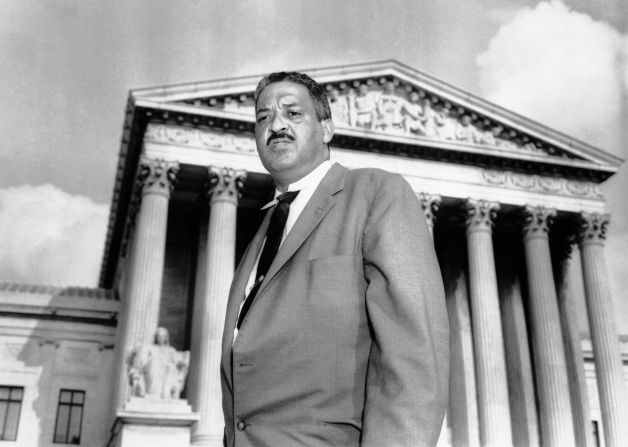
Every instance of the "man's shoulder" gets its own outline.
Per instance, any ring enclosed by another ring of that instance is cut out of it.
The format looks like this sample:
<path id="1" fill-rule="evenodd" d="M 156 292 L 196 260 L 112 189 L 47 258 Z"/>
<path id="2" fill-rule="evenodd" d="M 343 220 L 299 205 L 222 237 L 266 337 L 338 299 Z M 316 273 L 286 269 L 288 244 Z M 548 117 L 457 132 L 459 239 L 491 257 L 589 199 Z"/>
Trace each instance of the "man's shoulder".
<path id="1" fill-rule="evenodd" d="M 353 185 L 360 187 L 377 190 L 386 185 L 397 186 L 403 185 L 409 187 L 407 181 L 399 174 L 377 168 L 366 168 L 348 169 L 347 167 L 346 176 L 347 187 Z"/>

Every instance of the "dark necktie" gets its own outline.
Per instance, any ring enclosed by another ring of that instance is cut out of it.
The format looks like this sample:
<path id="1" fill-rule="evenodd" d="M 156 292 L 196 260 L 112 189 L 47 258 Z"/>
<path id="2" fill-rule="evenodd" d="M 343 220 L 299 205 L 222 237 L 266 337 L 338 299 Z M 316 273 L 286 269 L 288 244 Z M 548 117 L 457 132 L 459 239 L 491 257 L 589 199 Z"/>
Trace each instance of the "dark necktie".
<path id="1" fill-rule="evenodd" d="M 264 278 L 278 251 L 281 241 L 289 212 L 290 205 L 297 195 L 299 191 L 282 193 L 277 198 L 277 203 L 273 211 L 267 231 L 265 243 L 258 263 L 254 285 L 246 298 L 240 312 L 237 323 L 237 329 L 239 329 L 247 313 Z"/>

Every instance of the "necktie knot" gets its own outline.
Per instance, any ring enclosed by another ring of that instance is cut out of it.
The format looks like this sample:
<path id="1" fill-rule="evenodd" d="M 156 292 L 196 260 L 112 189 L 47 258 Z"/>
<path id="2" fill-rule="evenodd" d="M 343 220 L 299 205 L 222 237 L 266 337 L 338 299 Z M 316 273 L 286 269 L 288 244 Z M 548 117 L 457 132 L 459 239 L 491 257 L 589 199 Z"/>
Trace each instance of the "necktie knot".
<path id="1" fill-rule="evenodd" d="M 299 191 L 291 191 L 280 194 L 276 199 L 278 203 L 282 203 L 291 204 L 299 193 Z"/>

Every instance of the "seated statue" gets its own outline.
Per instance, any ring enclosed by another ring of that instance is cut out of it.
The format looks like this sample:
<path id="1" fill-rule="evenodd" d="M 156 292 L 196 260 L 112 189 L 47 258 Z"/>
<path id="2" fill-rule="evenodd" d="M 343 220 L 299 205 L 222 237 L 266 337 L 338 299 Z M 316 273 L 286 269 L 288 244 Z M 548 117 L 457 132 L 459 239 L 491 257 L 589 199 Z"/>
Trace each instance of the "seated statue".
<path id="1" fill-rule="evenodd" d="M 166 328 L 160 327 L 155 332 L 154 344 L 137 346 L 131 353 L 129 364 L 129 378 L 132 396 L 141 397 L 155 397 L 165 399 L 178 399 L 183 389 L 189 366 L 189 351 L 178 351 L 169 344 L 169 334 Z"/>

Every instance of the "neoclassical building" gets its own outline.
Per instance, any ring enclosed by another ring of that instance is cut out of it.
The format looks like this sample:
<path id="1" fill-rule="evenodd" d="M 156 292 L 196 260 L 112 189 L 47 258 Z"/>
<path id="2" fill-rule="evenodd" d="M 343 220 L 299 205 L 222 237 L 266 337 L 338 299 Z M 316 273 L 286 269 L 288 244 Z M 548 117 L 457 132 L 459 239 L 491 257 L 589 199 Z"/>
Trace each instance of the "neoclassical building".
<path id="1" fill-rule="evenodd" d="M 414 189 L 432 233 L 445 285 L 451 337 L 450 403 L 439 446 L 628 446 L 626 378 L 628 359 L 617 330 L 603 254 L 609 215 L 598 185 L 615 173 L 623 160 L 511 112 L 394 61 L 387 61 L 306 71 L 327 89 L 337 130 L 331 145 L 331 158 L 350 168 L 378 167 L 402 174 Z M 260 75 L 131 91 L 127 105 L 99 290 L 110 299 L 94 299 L 97 316 L 72 314 L 60 320 L 58 311 L 48 316 L 47 324 L 83 329 L 49 344 L 38 319 L 48 312 L 44 298 L 39 309 L 19 312 L 11 308 L 22 292 L 0 287 L 0 337 L 13 337 L 15 346 L 33 344 L 30 355 L 39 358 L 41 349 L 56 349 L 49 363 L 79 342 L 100 363 L 82 389 L 66 383 L 47 389 L 48 426 L 39 414 L 39 442 L 19 445 L 53 445 L 53 436 L 77 432 L 71 416 L 59 416 L 63 405 L 84 410 L 83 433 L 89 424 L 91 438 L 77 437 L 81 445 L 220 446 L 223 432 L 219 370 L 222 331 L 227 297 L 234 269 L 262 219 L 261 207 L 273 191 L 272 181 L 258 159 L 255 148 L 253 93 Z M 144 393 L 144 373 L 133 366 L 142 345 L 155 357 L 189 350 L 189 363 L 177 362 L 179 370 L 189 370 L 182 393 L 156 396 Z M 42 378 L 25 380 L 19 352 L 12 370 L 0 366 L 0 405 L 27 407 L 29 386 L 41 386 Z M 569 271 L 572 254 L 579 255 L 590 337 L 583 339 Z M 154 337 L 158 327 L 166 328 L 170 339 L 159 345 Z M 22 408 L 35 421 L 39 411 Z M 84 298 L 75 305 L 89 308 Z"/>

